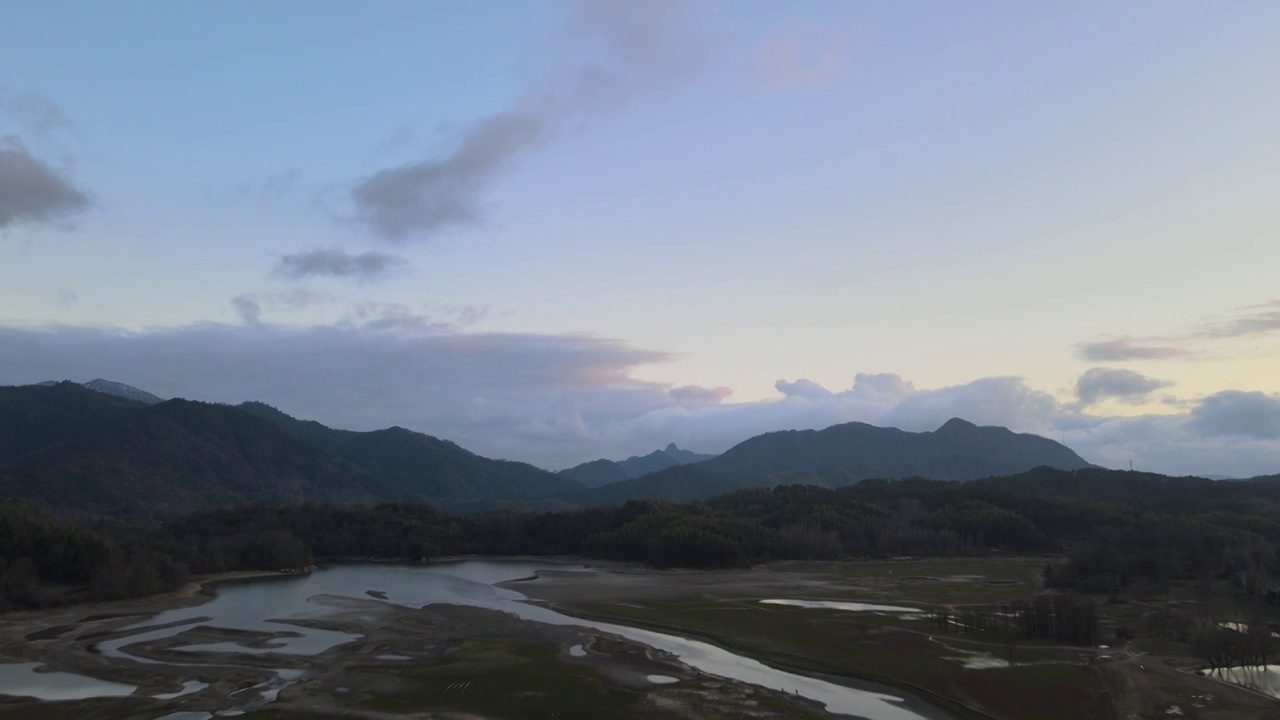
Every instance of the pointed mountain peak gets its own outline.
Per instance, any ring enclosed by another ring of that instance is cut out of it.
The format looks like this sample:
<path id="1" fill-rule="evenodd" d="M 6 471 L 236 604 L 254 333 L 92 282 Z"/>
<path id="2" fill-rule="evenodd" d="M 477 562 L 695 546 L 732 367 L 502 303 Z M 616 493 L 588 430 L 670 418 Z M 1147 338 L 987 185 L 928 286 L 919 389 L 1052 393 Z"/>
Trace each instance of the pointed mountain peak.
<path id="1" fill-rule="evenodd" d="M 674 453 L 679 452 L 679 449 L 673 441 L 665 448 L 664 452 L 669 453 Z"/>
<path id="2" fill-rule="evenodd" d="M 957 417 L 953 417 L 941 426 L 940 426 L 936 432 L 959 432 L 977 429 L 978 425 Z"/>
<path id="3" fill-rule="evenodd" d="M 101 378 L 97 378 L 82 385 L 88 389 L 105 394 L 151 405 L 161 403 L 163 399 L 148 392 L 126 384 L 108 380 Z"/>

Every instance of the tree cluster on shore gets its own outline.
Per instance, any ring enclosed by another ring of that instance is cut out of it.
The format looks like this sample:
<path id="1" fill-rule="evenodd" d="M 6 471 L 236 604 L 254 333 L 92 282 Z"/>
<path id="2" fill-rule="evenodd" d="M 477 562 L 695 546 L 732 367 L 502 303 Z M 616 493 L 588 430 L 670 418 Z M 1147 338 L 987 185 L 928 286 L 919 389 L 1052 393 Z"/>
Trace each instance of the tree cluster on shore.
<path id="1" fill-rule="evenodd" d="M 1231 580 L 1262 603 L 1277 604 L 1272 580 L 1280 569 L 1280 483 L 1275 479 L 1227 483 L 1107 471 L 1055 471 L 1044 468 L 1017 476 L 964 483 L 921 480 L 867 481 L 837 490 L 806 485 L 744 489 L 701 502 L 632 501 L 616 507 L 567 509 L 553 512 L 500 511 L 457 517 L 417 503 L 345 508 L 331 505 L 247 506 L 199 512 L 163 523 L 82 518 L 72 523 L 15 503 L 0 501 L 0 598 L 6 608 L 144 595 L 176 587 L 192 574 L 305 567 L 322 560 L 370 558 L 418 561 L 453 555 L 570 555 L 644 563 L 657 567 L 744 567 L 771 560 L 1043 553 L 1066 557 L 1046 567 L 1045 585 L 1061 590 L 1116 594 L 1138 585 L 1156 592 L 1173 584 L 1211 577 Z"/>

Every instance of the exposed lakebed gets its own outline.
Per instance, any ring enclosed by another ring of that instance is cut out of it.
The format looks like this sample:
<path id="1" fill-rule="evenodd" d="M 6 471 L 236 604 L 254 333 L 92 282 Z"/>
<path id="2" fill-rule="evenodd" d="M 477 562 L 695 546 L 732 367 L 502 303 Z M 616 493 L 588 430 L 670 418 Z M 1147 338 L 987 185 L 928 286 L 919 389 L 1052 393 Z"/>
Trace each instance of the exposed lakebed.
<path id="1" fill-rule="evenodd" d="M 666 633 L 576 618 L 528 601 L 518 581 L 536 583 L 555 582 L 554 578 L 536 579 L 543 571 L 594 573 L 592 569 L 547 562 L 471 560 L 423 565 L 361 564 L 330 566 L 305 575 L 262 578 L 218 584 L 208 602 L 173 609 L 117 626 L 93 643 L 93 650 L 111 663 L 138 663 L 188 671 L 180 694 L 154 694 L 150 697 L 184 697 L 183 712 L 202 714 L 207 708 L 193 706 L 208 683 L 199 679 L 213 667 L 240 667 L 275 676 L 259 685 L 240 709 L 273 701 L 284 687 L 307 680 L 306 660 L 362 640 L 361 622 L 374 624 L 383 607 L 461 606 L 510 614 L 530 623 L 577 628 L 642 644 L 699 673 L 762 687 L 819 703 L 830 712 L 880 720 L 920 720 L 945 716 L 894 691 L 870 686 L 854 687 L 781 670 L 705 642 Z M 132 687 L 81 676 L 41 673 L 29 668 L 0 673 L 0 693 L 59 699 L 79 691 L 75 697 L 102 697 L 133 693 Z M 675 674 L 649 672 L 644 676 L 650 683 L 668 686 L 681 682 Z M 566 655 L 588 662 L 590 642 L 566 647 Z M 61 690 L 44 690 L 31 682 L 32 674 L 55 683 Z M 910 607 L 866 606 L 871 611 L 911 612 Z M 599 582 L 608 582 L 607 573 L 600 573 Z M 227 711 L 225 704 L 207 709 Z"/>

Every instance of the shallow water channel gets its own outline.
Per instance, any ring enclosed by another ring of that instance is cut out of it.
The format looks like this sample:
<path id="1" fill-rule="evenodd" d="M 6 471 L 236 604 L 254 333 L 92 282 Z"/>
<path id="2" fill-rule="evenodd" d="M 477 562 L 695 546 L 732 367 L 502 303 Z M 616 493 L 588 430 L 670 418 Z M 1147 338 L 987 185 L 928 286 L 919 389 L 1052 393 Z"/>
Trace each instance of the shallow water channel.
<path id="1" fill-rule="evenodd" d="M 165 611 L 128 629 L 137 631 L 121 638 L 100 642 L 96 649 L 105 657 L 138 662 L 157 663 L 129 652 L 130 645 L 172 637 L 199 625 L 231 630 L 279 633 L 266 647 L 249 647 L 233 642 L 185 646 L 176 649 L 217 653 L 272 653 L 312 656 L 360 638 L 352 634 L 305 627 L 291 621 L 323 618 L 341 610 L 348 619 L 353 607 L 344 597 L 369 601 L 373 592 L 379 600 L 413 608 L 439 603 L 477 607 L 506 612 L 532 622 L 584 627 L 637 642 L 674 655 L 687 665 L 705 673 L 801 696 L 823 704 L 830 712 L 880 720 L 925 720 L 942 716 L 938 713 L 919 714 L 918 705 L 892 693 L 857 689 L 774 668 L 710 644 L 670 634 L 571 617 L 530 602 L 509 582 L 533 578 L 542 570 L 566 570 L 572 566 L 542 562 L 471 560 L 424 565 L 361 564 L 326 567 L 308 575 L 266 578 L 222 583 L 214 587 L 214 597 L 204 604 Z M 265 701 L 272 700 L 280 685 L 296 679 L 286 670 Z M 7 684 L 0 674 L 0 693 L 14 692 Z M 86 684 L 102 682 L 85 677 Z M 601 582 L 608 582 L 607 574 L 601 574 Z"/>

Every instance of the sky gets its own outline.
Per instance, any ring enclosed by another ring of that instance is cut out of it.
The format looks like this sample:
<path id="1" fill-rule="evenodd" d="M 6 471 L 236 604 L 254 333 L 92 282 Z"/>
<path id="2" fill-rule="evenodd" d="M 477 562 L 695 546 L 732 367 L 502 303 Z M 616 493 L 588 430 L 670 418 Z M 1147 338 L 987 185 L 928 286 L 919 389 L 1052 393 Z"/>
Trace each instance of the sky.
<path id="1" fill-rule="evenodd" d="M 961 3 L 588 0 L 557 2 L 96 2 L 8 3 L 0 29 L 0 384 L 106 377 L 164 396 L 219 402 L 261 400 L 297 416 L 357 430 L 399 425 L 452 440 L 475 452 L 556 469 L 599 457 L 622 458 L 668 444 L 715 453 L 760 432 L 861 421 L 922 432 L 954 416 L 1058 439 L 1101 466 L 1240 477 L 1280 472 L 1280 97 L 1280 5 L 1269 0 Z"/>

